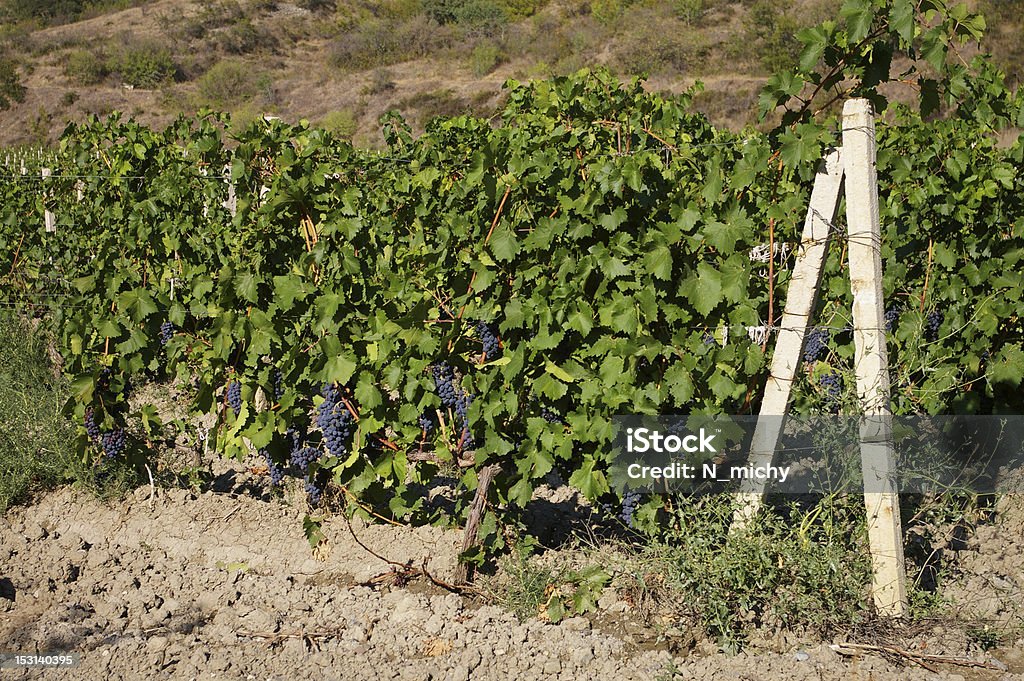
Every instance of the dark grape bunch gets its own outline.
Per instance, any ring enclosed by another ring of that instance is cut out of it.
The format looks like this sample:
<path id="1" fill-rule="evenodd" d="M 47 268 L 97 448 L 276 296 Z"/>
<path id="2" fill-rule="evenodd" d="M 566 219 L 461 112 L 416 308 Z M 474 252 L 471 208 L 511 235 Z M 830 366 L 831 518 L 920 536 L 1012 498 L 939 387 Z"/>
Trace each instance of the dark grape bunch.
<path id="1" fill-rule="evenodd" d="M 485 361 L 490 361 L 496 358 L 500 355 L 500 342 L 487 323 L 483 321 L 478 321 L 475 328 L 477 334 L 482 341 Z"/>
<path id="2" fill-rule="evenodd" d="M 458 417 L 462 427 L 459 443 L 459 449 L 464 450 L 473 446 L 473 442 L 468 423 L 468 410 L 471 403 L 471 397 L 458 387 L 453 370 L 446 362 L 432 367 L 431 370 L 435 384 L 435 389 L 444 406 L 453 409 Z"/>
<path id="3" fill-rule="evenodd" d="M 100 439 L 102 449 L 105 455 L 110 458 L 119 458 L 123 453 L 127 444 L 127 436 L 124 428 L 116 428 L 113 430 L 103 434 Z"/>
<path id="4" fill-rule="evenodd" d="M 283 467 L 277 464 L 268 450 L 262 449 L 259 454 L 265 459 L 268 470 L 268 474 L 270 478 L 271 485 L 276 486 L 280 484 L 283 481 L 285 473 Z"/>
<path id="5" fill-rule="evenodd" d="M 931 341 L 937 340 L 940 327 L 944 320 L 944 316 L 942 312 L 937 310 L 931 312 L 926 316 L 924 333 L 926 340 Z"/>
<path id="6" fill-rule="evenodd" d="M 830 335 L 827 329 L 820 327 L 814 327 L 807 335 L 805 339 L 804 350 L 804 359 L 808 362 L 814 362 L 826 354 L 828 349 L 828 343 L 830 339 Z"/>
<path id="7" fill-rule="evenodd" d="M 455 406 L 455 411 L 462 425 L 462 430 L 459 442 L 458 449 L 462 451 L 473 447 L 474 443 L 468 424 L 468 410 L 472 399 L 469 395 L 462 393 Z"/>
<path id="8" fill-rule="evenodd" d="M 315 474 L 308 476 L 305 482 L 305 488 L 310 506 L 318 507 L 321 502 L 324 489 L 327 485 L 321 470 Z"/>
<path id="9" fill-rule="evenodd" d="M 834 400 L 838 400 L 842 392 L 843 386 L 842 376 L 838 373 L 833 371 L 820 377 L 818 383 L 825 391 L 829 399 Z"/>
<path id="10" fill-rule="evenodd" d="M 431 371 L 435 384 L 435 391 L 445 407 L 454 408 L 459 398 L 455 385 L 455 379 L 453 371 L 447 363 L 443 363 L 431 367 Z"/>
<path id="11" fill-rule="evenodd" d="M 885 331 L 888 333 L 892 333 L 897 326 L 901 314 L 901 309 L 896 307 L 891 307 L 884 312 L 884 319 Z"/>
<path id="12" fill-rule="evenodd" d="M 704 332 L 702 337 L 702 341 L 704 345 L 713 345 L 717 344 L 717 340 L 715 339 L 714 335 L 709 332 Z"/>
<path id="13" fill-rule="evenodd" d="M 106 392 L 110 387 L 112 371 L 109 367 L 106 367 L 101 370 L 97 381 L 96 388 L 98 392 Z"/>
<path id="14" fill-rule="evenodd" d="M 618 518 L 630 528 L 634 528 L 634 514 L 640 502 L 640 493 L 635 491 L 629 491 L 622 497 L 621 510 Z"/>
<path id="15" fill-rule="evenodd" d="M 430 434 L 433 430 L 435 426 L 434 421 L 427 413 L 423 413 L 425 414 L 420 415 L 418 422 L 421 429 L 425 434 Z"/>
<path id="16" fill-rule="evenodd" d="M 102 434 L 99 424 L 96 419 L 95 411 L 91 406 L 85 409 L 84 422 L 88 437 L 92 441 L 97 441 L 101 438 Z"/>
<path id="17" fill-rule="evenodd" d="M 559 415 L 545 406 L 541 406 L 540 411 L 540 415 L 546 422 L 556 424 L 563 423 L 563 421 Z"/>
<path id="18" fill-rule="evenodd" d="M 322 432 L 328 451 L 334 456 L 342 456 L 347 450 L 347 445 L 352 435 L 354 418 L 343 401 L 340 390 L 335 384 L 324 384 L 322 388 L 322 394 L 325 399 L 317 409 L 317 424 Z"/>
<path id="19" fill-rule="evenodd" d="M 297 467 L 304 474 L 306 474 L 311 464 L 317 461 L 321 455 L 321 450 L 304 444 L 304 440 L 297 431 L 290 430 L 293 442 L 291 454 L 291 463 Z"/>
<path id="20" fill-rule="evenodd" d="M 239 381 L 233 381 L 229 383 L 227 390 L 227 400 L 228 404 L 236 416 L 240 413 L 242 405 L 241 384 Z"/>
<path id="21" fill-rule="evenodd" d="M 175 333 L 175 325 L 169 321 L 164 321 L 160 327 L 160 339 L 161 345 L 167 345 L 173 337 Z"/>

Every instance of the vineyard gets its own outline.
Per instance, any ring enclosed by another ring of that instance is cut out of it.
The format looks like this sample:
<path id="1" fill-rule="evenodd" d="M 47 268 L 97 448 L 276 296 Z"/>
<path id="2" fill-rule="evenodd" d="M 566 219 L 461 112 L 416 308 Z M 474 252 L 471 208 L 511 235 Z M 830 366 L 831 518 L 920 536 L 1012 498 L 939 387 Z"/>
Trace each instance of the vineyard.
<path id="1" fill-rule="evenodd" d="M 601 70 L 530 83 L 509 82 L 506 108 L 494 119 L 436 119 L 417 137 L 397 113 L 381 119 L 387 150 L 363 151 L 315 127 L 269 119 L 236 129 L 226 116 L 208 111 L 154 131 L 119 115 L 67 127 L 58 148 L 38 160 L 9 160 L 0 180 L 1 307 L 38 320 L 52 333 L 70 383 L 79 454 L 96 471 L 117 464 L 153 476 L 152 453 L 163 442 L 256 465 L 274 487 L 297 477 L 306 491 L 306 538 L 317 549 L 330 508 L 393 524 L 465 523 L 483 478 L 489 483 L 475 544 L 459 560 L 477 568 L 512 548 L 531 500 L 554 472 L 594 507 L 607 506 L 635 532 L 658 536 L 676 500 L 653 496 L 622 498 L 606 479 L 616 414 L 757 414 L 816 167 L 841 136 L 834 102 L 866 95 L 880 111 L 877 140 L 887 332 L 895 414 L 1021 414 L 1024 371 L 1024 138 L 996 134 L 1024 123 L 1024 94 L 1006 89 L 998 72 L 982 59 L 955 61 L 956 46 L 980 37 L 984 20 L 939 2 L 847 2 L 844 26 L 826 25 L 801 34 L 806 46 L 797 71 L 775 76 L 761 97 L 764 113 L 782 119 L 773 130 L 734 132 L 717 129 L 689 107 L 693 94 L 659 96 Z M 794 411 L 805 414 L 855 412 L 850 289 L 841 237 L 829 253 L 817 322 L 803 349 L 804 372 L 795 388 Z M 893 54 L 917 58 L 914 107 L 884 100 Z M 153 386 L 175 386 L 176 410 L 141 399 Z M 441 475 L 451 480 L 452 505 L 433 503 L 426 491 Z"/>

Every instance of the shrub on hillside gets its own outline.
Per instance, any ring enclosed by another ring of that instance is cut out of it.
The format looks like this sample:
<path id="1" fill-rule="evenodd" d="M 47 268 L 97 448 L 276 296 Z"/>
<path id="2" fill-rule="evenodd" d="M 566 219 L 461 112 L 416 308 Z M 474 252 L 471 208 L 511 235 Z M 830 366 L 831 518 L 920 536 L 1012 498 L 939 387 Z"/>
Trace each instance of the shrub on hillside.
<path id="1" fill-rule="evenodd" d="M 475 76 L 480 77 L 484 76 L 491 72 L 499 63 L 501 59 L 501 50 L 497 45 L 491 42 L 480 42 L 473 50 L 471 57 L 471 67 Z"/>
<path id="2" fill-rule="evenodd" d="M 4 58 L 0 58 L 0 110 L 8 109 L 12 104 L 24 101 L 25 91 L 25 87 L 21 84 L 16 65 L 12 60 Z"/>
<path id="3" fill-rule="evenodd" d="M 249 18 L 244 18 L 232 25 L 216 32 L 215 42 L 219 48 L 230 54 L 240 55 L 263 51 L 271 52 L 276 50 L 278 42 L 274 34 L 257 26 Z"/>
<path id="4" fill-rule="evenodd" d="M 134 87 L 152 89 L 169 80 L 176 74 L 177 68 L 169 49 L 157 43 L 147 42 L 138 42 L 122 48 L 108 63 L 108 68 L 119 75 L 123 82 Z"/>
<path id="5" fill-rule="evenodd" d="M 68 53 L 64 66 L 64 74 L 81 85 L 94 85 L 103 81 L 109 73 L 105 60 L 95 53 L 84 49 L 79 49 Z"/>
<path id="6" fill-rule="evenodd" d="M 791 67 L 797 62 L 802 46 L 795 34 L 803 27 L 791 14 L 781 12 L 771 0 L 759 0 L 750 9 L 744 20 L 744 39 L 736 43 L 735 47 L 742 56 L 756 57 L 767 72 L 774 72 Z"/>
<path id="7" fill-rule="evenodd" d="M 493 36 L 502 30 L 509 22 L 509 16 L 504 8 L 492 0 L 469 0 L 455 11 L 455 22 L 472 34 L 480 35 Z"/>
<path id="8" fill-rule="evenodd" d="M 58 23 L 72 21 L 80 15 L 86 3 L 82 0 L 9 0 L 7 10 L 8 14 L 15 20 L 40 19 Z"/>
<path id="9" fill-rule="evenodd" d="M 372 20 L 356 24 L 341 34 L 332 44 L 329 58 L 332 65 L 343 69 L 360 70 L 383 66 L 426 56 L 451 43 L 451 33 L 428 17 L 421 15 L 400 22 Z"/>
<path id="10" fill-rule="evenodd" d="M 613 50 L 615 66 L 623 73 L 629 74 L 680 73 L 686 70 L 689 64 L 697 60 L 706 49 L 701 40 L 701 36 L 695 32 L 666 30 L 653 34 L 642 27 L 658 24 L 664 25 L 665 20 L 671 21 L 656 11 L 645 8 L 635 8 L 627 14 L 627 24 L 635 28 L 616 38 Z"/>
<path id="11" fill-rule="evenodd" d="M 230 108 L 255 96 L 265 84 L 265 78 L 261 78 L 254 70 L 252 66 L 239 60 L 229 59 L 217 63 L 204 74 L 197 82 L 198 93 L 203 102 L 218 108 Z"/>
<path id="12" fill-rule="evenodd" d="M 440 25 L 456 22 L 456 11 L 463 6 L 467 0 L 424 0 L 423 4 L 423 8 L 426 14 Z"/>
<path id="13" fill-rule="evenodd" d="M 333 133 L 338 137 L 345 139 L 351 139 L 358 128 L 358 122 L 353 112 L 346 109 L 333 111 L 324 116 L 320 123 L 321 127 Z"/>
<path id="14" fill-rule="evenodd" d="M 534 15 L 545 3 L 545 0 L 500 0 L 500 4 L 511 18 L 522 18 Z"/>

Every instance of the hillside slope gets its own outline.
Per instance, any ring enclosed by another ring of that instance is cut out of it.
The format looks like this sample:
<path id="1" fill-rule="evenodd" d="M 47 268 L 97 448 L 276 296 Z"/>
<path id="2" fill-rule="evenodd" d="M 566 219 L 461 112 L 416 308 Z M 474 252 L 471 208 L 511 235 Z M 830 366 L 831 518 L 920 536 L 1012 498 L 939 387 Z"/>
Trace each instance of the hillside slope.
<path id="1" fill-rule="evenodd" d="M 701 80 L 707 88 L 695 102 L 717 124 L 737 128 L 753 121 L 755 95 L 768 73 L 789 63 L 797 52 L 796 30 L 838 15 L 840 0 L 801 0 L 785 8 L 768 0 L 644 0 L 387 0 L 383 2 L 299 0 L 297 4 L 267 0 L 155 0 L 147 2 L 110 2 L 86 13 L 99 15 L 59 24 L 77 15 L 45 15 L 41 7 L 76 5 L 66 0 L 9 0 L 0 37 L 3 58 L 16 65 L 25 96 L 0 118 L 0 145 L 53 142 L 68 121 L 119 109 L 154 125 L 205 106 L 228 111 L 246 121 L 262 114 L 316 121 L 371 147 L 380 144 L 377 120 L 385 110 L 399 109 L 420 129 L 433 115 L 471 112 L 488 116 L 499 105 L 503 81 L 569 72 L 583 66 L 605 65 L 621 75 L 647 73 L 651 89 L 678 92 Z M 1014 81 L 1019 79 L 1024 52 L 1020 42 L 1024 0 L 984 0 L 976 4 L 989 15 L 990 48 Z"/>

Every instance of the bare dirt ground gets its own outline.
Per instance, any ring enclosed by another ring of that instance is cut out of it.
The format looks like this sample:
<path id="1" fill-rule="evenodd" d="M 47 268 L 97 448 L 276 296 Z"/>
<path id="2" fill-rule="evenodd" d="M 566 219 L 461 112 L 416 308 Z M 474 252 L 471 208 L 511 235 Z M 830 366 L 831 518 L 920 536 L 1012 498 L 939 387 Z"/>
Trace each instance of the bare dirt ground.
<path id="1" fill-rule="evenodd" d="M 7 652 L 80 652 L 81 667 L 70 670 L 3 670 L 3 679 L 230 679 L 266 681 L 304 677 L 319 679 L 751 679 L 993 679 L 1024 679 L 1024 640 L 1005 641 L 987 652 L 956 631 L 924 626 L 902 644 L 921 652 L 971 657 L 994 669 L 934 665 L 935 672 L 869 654 L 853 658 L 838 655 L 829 645 L 766 631 L 764 645 L 730 657 L 700 637 L 685 651 L 671 649 L 631 618 L 630 606 L 611 589 L 600 599 L 600 612 L 552 624 L 518 617 L 484 600 L 451 594 L 423 579 L 399 585 L 386 578 L 391 567 L 356 543 L 397 562 L 424 566 L 439 582 L 450 578 L 461 539 L 460 533 L 431 527 L 411 528 L 353 521 L 351 534 L 343 517 L 330 517 L 323 526 L 328 542 L 315 556 L 301 532 L 302 510 L 259 492 L 260 478 L 241 467 L 220 477 L 229 481 L 197 496 L 188 491 L 141 488 L 128 499 L 107 505 L 69 489 L 54 491 L 28 507 L 13 509 L 0 522 L 0 650 Z M 960 573 L 948 593 L 992 622 L 1013 623 L 1023 586 L 1024 511 L 982 528 L 963 545 Z"/>

